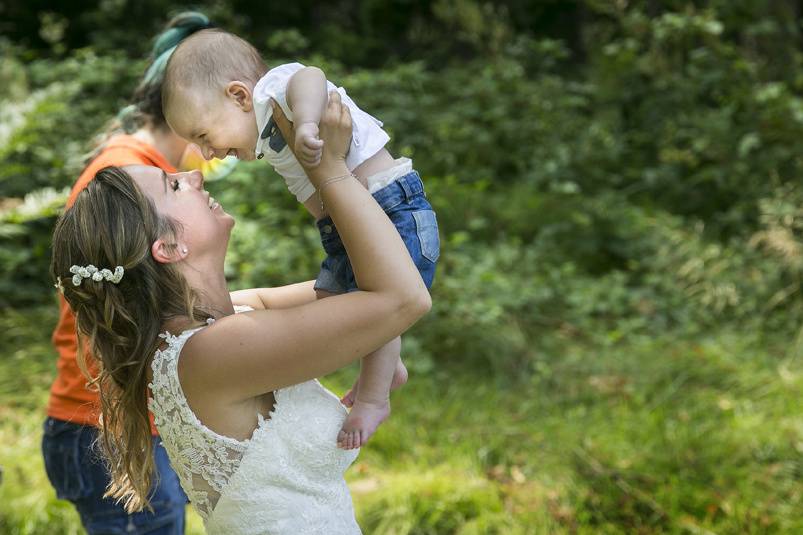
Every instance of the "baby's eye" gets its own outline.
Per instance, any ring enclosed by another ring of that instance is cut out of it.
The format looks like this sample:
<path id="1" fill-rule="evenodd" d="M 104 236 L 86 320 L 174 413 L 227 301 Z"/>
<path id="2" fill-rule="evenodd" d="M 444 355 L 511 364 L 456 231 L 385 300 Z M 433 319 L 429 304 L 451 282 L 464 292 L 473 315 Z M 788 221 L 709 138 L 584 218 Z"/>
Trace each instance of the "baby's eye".
<path id="1" fill-rule="evenodd" d="M 171 184 L 173 191 L 178 191 L 179 187 L 179 182 L 178 180 L 174 180 Z"/>

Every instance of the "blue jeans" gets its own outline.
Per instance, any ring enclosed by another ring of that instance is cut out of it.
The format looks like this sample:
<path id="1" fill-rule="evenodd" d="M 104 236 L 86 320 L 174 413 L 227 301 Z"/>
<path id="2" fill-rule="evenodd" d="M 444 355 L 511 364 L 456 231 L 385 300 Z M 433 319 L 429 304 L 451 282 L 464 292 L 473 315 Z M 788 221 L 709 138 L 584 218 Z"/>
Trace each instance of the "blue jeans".
<path id="1" fill-rule="evenodd" d="M 436 264 L 440 254 L 440 246 L 436 216 L 425 196 L 423 185 L 417 172 L 413 171 L 372 194 L 374 198 L 393 223 L 399 233 L 427 287 L 430 288 L 433 282 Z M 315 289 L 337 294 L 358 290 L 352 267 L 344 246 L 331 218 L 326 216 L 317 222 L 323 246 L 327 256 L 322 263 L 320 272 L 315 283 Z"/>
<path id="2" fill-rule="evenodd" d="M 91 426 L 80 425 L 52 418 L 45 420 L 42 446 L 46 472 L 60 499 L 70 500 L 76 508 L 89 535 L 183 535 L 185 520 L 185 506 L 188 500 L 180 486 L 177 476 L 170 466 L 167 455 L 158 437 L 154 437 L 154 455 L 158 480 L 150 496 L 150 502 L 154 512 L 146 510 L 130 515 L 112 499 L 102 497 L 111 478 L 100 457 L 99 445 L 95 444 L 99 431 Z"/>

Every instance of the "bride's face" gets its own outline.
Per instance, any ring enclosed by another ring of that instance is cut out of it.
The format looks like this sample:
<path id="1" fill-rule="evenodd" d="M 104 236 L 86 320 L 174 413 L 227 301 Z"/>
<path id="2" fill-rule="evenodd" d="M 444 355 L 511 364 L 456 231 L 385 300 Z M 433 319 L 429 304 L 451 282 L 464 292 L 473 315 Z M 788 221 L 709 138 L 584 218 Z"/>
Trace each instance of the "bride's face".
<path id="1" fill-rule="evenodd" d="M 188 249 L 190 255 L 197 258 L 210 253 L 216 255 L 220 254 L 224 255 L 234 220 L 209 194 L 204 188 L 203 175 L 198 171 L 174 173 L 166 173 L 159 168 L 141 165 L 125 166 L 125 171 L 131 176 L 143 192 L 152 199 L 158 212 L 180 223 L 183 228 L 180 238 L 181 246 Z"/>

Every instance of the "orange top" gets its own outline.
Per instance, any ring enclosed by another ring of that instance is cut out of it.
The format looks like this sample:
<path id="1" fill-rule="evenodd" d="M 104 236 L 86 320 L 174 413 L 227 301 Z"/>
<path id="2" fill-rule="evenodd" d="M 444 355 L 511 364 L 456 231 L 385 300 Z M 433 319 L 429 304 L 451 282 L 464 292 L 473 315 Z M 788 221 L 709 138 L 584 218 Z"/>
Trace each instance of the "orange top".
<path id="1" fill-rule="evenodd" d="M 47 412 L 50 417 L 83 425 L 97 425 L 100 412 L 99 394 L 87 388 L 87 380 L 80 370 L 77 361 L 78 341 L 76 333 L 75 317 L 63 296 L 59 295 L 60 305 L 60 317 L 52 337 L 53 343 L 59 355 L 57 366 L 58 374 L 51 387 Z M 68 209 L 73 204 L 77 196 L 95 176 L 98 171 L 106 166 L 146 165 L 158 167 L 169 173 L 177 171 L 163 155 L 153 147 L 131 136 L 119 135 L 110 139 L 99 154 L 82 173 L 73 187 L 67 202 Z M 94 375 L 96 369 L 91 359 L 87 358 L 88 370 Z M 157 434 L 151 415 L 151 426 L 153 434 Z"/>

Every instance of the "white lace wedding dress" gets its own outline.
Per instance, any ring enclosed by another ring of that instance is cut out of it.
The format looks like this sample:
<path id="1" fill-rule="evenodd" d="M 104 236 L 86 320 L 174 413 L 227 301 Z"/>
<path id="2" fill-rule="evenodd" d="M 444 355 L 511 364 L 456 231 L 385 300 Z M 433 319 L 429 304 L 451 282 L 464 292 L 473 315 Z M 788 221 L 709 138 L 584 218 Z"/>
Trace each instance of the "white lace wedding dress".
<path id="1" fill-rule="evenodd" d="M 275 404 L 269 418 L 258 415 L 258 426 L 249 440 L 238 440 L 218 434 L 203 425 L 190 409 L 178 379 L 177 364 L 183 344 L 202 327 L 174 336 L 165 333 L 166 349 L 156 351 L 152 364 L 153 379 L 149 404 L 164 446 L 185 492 L 203 519 L 207 533 L 233 535 L 361 534 L 355 519 L 350 494 L 343 476 L 345 470 L 356 458 L 358 450 L 342 450 L 336 447 L 336 437 L 346 416 L 346 410 L 335 395 L 314 380 L 274 391 Z"/>

